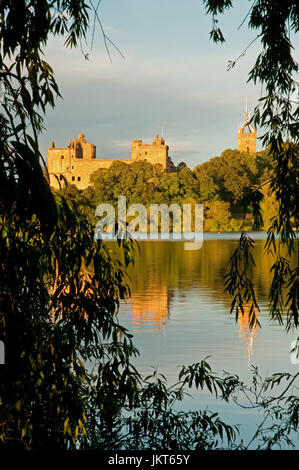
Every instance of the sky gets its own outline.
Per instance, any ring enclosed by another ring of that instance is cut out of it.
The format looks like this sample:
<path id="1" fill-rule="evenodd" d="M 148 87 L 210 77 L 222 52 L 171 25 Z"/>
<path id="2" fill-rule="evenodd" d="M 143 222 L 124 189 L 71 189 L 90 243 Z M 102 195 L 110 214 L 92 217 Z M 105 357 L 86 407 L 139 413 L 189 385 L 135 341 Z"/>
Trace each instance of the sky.
<path id="1" fill-rule="evenodd" d="M 183 160 L 192 168 L 227 149 L 237 147 L 237 127 L 242 123 L 246 97 L 252 112 L 260 94 L 260 89 L 247 83 L 248 75 L 260 50 L 258 42 L 253 44 L 232 70 L 227 71 L 228 61 L 236 59 L 255 37 L 256 33 L 248 29 L 246 24 L 238 29 L 250 6 L 249 0 L 239 0 L 234 8 L 218 19 L 226 40 L 224 44 L 216 45 L 208 38 L 212 23 L 210 16 L 206 16 L 202 1 L 195 0 L 101 0 L 99 14 L 106 34 L 120 49 L 125 59 L 111 46 L 112 64 L 106 51 L 101 30 L 97 25 L 92 51 L 90 51 L 91 32 L 88 37 L 90 43 L 83 46 L 83 50 L 90 53 L 88 62 L 79 49 L 65 49 L 62 40 L 51 39 L 45 52 L 45 58 L 53 67 L 63 98 L 58 100 L 55 108 L 47 111 L 45 122 L 46 129 L 40 140 L 42 153 L 46 159 L 48 147 L 53 139 L 58 147 L 66 146 L 70 138 L 75 139 L 78 133 L 84 133 L 86 140 L 96 145 L 98 158 L 130 158 L 130 140 L 141 139 L 145 143 L 152 143 L 156 133 L 162 133 L 169 148 L 169 154 L 175 164 Z"/>

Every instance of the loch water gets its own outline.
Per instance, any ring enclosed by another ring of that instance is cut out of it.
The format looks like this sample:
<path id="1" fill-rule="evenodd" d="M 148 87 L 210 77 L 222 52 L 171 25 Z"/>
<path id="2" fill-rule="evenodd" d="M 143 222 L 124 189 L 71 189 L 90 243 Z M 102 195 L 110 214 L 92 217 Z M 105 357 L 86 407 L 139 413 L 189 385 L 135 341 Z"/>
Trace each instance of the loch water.
<path id="1" fill-rule="evenodd" d="M 268 297 L 271 280 L 270 268 L 273 260 L 264 250 L 266 235 L 261 233 L 251 235 L 254 240 L 254 256 L 256 266 L 251 274 L 255 287 L 260 311 L 255 312 L 259 323 L 250 328 L 248 324 L 249 306 L 244 308 L 244 315 L 236 319 L 235 315 L 230 313 L 231 298 L 224 291 L 224 277 L 227 272 L 229 259 L 237 245 L 239 234 L 224 234 L 205 234 L 201 250 L 184 251 L 184 242 L 172 241 L 157 241 L 139 242 L 139 248 L 136 252 L 135 266 L 130 271 L 131 298 L 120 303 L 119 322 L 134 334 L 134 343 L 141 354 L 133 361 L 139 371 L 145 375 L 149 374 L 156 368 L 167 377 L 169 384 L 176 383 L 180 366 L 198 362 L 207 357 L 212 369 L 220 375 L 225 371 L 238 375 L 246 383 L 250 383 L 253 365 L 258 367 L 262 377 L 281 371 L 294 373 L 298 370 L 299 364 L 293 364 L 290 357 L 290 344 L 299 335 L 294 332 L 286 333 L 285 326 L 271 320 L 269 313 Z M 232 402 L 228 404 L 214 397 L 207 391 L 192 390 L 192 397 L 185 398 L 183 402 L 178 404 L 178 410 L 194 410 L 208 408 L 219 413 L 222 418 L 231 424 L 240 424 L 240 437 L 248 443 L 262 418 L 258 412 L 241 408 Z M 299 449 L 299 438 L 295 436 L 295 445 Z"/>

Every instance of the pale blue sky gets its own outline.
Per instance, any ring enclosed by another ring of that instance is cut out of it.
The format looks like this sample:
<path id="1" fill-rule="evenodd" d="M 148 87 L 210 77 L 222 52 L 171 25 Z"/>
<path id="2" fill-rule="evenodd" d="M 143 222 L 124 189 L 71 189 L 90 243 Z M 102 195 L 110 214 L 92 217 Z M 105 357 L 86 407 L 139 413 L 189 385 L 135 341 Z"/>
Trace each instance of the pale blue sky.
<path id="1" fill-rule="evenodd" d="M 97 157 L 130 157 L 130 140 L 140 139 L 150 144 L 155 134 L 163 128 L 166 142 L 170 148 L 170 155 L 175 163 L 184 160 L 191 167 L 221 153 L 225 148 L 237 148 L 237 127 L 242 120 L 246 94 L 252 111 L 257 101 L 260 90 L 246 83 L 248 73 L 260 48 L 256 42 L 231 71 L 227 72 L 227 62 L 237 57 L 255 37 L 255 31 L 248 31 L 246 24 L 238 32 L 238 28 L 251 4 L 247 0 L 239 0 L 235 8 L 219 19 L 227 42 L 222 45 L 215 45 L 210 41 L 211 17 L 206 16 L 201 0 L 102 0 L 99 11 L 106 33 L 117 45 L 125 56 L 125 60 L 111 47 L 112 65 L 107 55 L 99 27 L 97 27 L 93 50 L 90 55 L 90 60 L 86 61 L 79 50 L 66 50 L 60 41 L 51 41 L 46 51 L 46 59 L 54 68 L 63 98 L 58 100 L 56 108 L 47 112 L 46 124 L 47 130 L 41 137 L 41 148 L 45 157 L 52 138 L 57 146 L 64 146 L 80 132 L 84 133 L 87 140 L 95 144 L 97 148 Z"/>

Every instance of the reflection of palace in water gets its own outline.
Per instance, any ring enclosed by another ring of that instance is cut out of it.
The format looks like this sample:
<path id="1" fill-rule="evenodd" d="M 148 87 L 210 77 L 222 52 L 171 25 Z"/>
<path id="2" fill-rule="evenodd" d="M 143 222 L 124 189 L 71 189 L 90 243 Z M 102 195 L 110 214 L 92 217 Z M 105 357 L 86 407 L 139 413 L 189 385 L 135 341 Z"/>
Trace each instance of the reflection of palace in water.
<path id="1" fill-rule="evenodd" d="M 215 305 L 219 306 L 224 315 L 230 311 L 231 298 L 223 292 L 223 281 L 227 268 L 227 261 L 231 255 L 234 246 L 231 240 L 211 240 L 204 243 L 200 251 L 185 252 L 183 243 L 163 242 L 141 243 L 141 252 L 136 258 L 134 269 L 130 274 L 132 295 L 128 302 L 131 313 L 132 328 L 134 333 L 147 332 L 165 332 L 173 307 L 177 313 L 177 295 L 184 294 L 188 303 L 188 295 L 194 300 L 198 296 L 205 305 L 211 304 L 211 309 Z M 253 351 L 258 332 L 257 311 L 254 312 L 256 318 L 253 327 L 249 327 L 250 305 L 244 305 L 244 313 L 239 314 L 237 332 L 239 342 L 243 350 L 247 351 L 249 363 L 252 359 Z M 263 303 L 264 299 L 263 294 L 268 285 L 267 273 L 270 262 L 268 257 L 264 256 L 262 244 L 257 244 L 256 249 L 257 256 L 260 261 L 260 269 L 263 275 L 254 278 Z M 199 316 L 201 312 L 194 302 L 194 314 Z M 179 315 L 184 318 L 184 311 L 180 311 Z"/>
<path id="2" fill-rule="evenodd" d="M 250 305 L 243 305 L 244 312 L 239 312 L 238 319 L 239 331 L 239 335 L 240 341 L 246 345 L 248 356 L 248 363 L 250 362 L 253 355 L 253 344 L 254 340 L 257 335 L 258 331 L 258 312 L 255 308 L 250 317 Z M 251 319 L 253 320 L 252 325 L 250 325 Z"/>
<path id="3" fill-rule="evenodd" d="M 146 291 L 141 293 L 133 292 L 131 296 L 133 332 L 147 331 L 150 332 L 154 331 L 159 332 L 165 328 L 167 317 L 168 319 L 169 305 L 169 295 L 167 286 L 159 285 L 150 285 Z"/>
<path id="4" fill-rule="evenodd" d="M 143 332 L 159 332 L 164 331 L 169 315 L 170 298 L 171 296 L 168 286 L 153 283 L 143 292 L 132 292 L 130 301 L 132 306 L 132 324 L 134 333 Z M 238 316 L 238 330 L 240 342 L 244 344 L 247 350 L 248 358 L 248 363 L 250 363 L 253 355 L 253 349 L 254 341 L 258 333 L 258 312 L 256 308 L 251 316 L 250 313 L 250 305 L 244 305 L 244 313 L 240 312 Z M 250 321 L 253 314 L 254 320 L 250 326 Z"/>
<path id="5" fill-rule="evenodd" d="M 141 292 L 132 292 L 131 299 L 133 333 L 144 332 L 159 332 L 164 331 L 169 315 L 170 298 L 171 296 L 168 286 L 155 283 L 151 283 L 145 291 Z M 239 313 L 238 318 L 238 329 L 240 342 L 244 344 L 247 350 L 248 359 L 249 364 L 253 355 L 253 344 L 258 332 L 258 312 L 256 308 L 251 316 L 250 313 L 250 305 L 244 305 L 244 311 Z M 254 316 L 254 320 L 250 326 L 252 315 Z"/>

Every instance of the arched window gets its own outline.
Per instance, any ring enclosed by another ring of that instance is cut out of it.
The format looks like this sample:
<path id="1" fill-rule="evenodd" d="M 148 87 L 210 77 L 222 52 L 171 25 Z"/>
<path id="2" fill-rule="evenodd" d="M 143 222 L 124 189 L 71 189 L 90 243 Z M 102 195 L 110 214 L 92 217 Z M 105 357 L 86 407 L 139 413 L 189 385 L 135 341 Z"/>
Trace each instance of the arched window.
<path id="1" fill-rule="evenodd" d="M 81 181 L 81 177 L 79 175 L 77 178 L 77 181 Z"/>
<path id="2" fill-rule="evenodd" d="M 62 154 L 61 159 L 64 159 L 64 155 L 63 156 Z"/>

